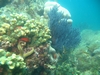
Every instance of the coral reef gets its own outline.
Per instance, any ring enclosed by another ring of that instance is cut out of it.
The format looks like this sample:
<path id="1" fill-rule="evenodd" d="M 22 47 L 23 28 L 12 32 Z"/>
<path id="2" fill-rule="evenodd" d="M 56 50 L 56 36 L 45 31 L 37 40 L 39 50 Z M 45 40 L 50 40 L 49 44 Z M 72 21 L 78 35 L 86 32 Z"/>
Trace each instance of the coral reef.
<path id="1" fill-rule="evenodd" d="M 48 45 L 43 46 L 45 45 L 41 45 L 35 49 L 35 51 L 30 57 L 26 58 L 25 62 L 26 62 L 27 65 L 29 70 L 29 75 L 31 71 L 32 72 L 33 70 L 33 74 L 37 74 L 40 75 L 45 72 L 45 74 L 50 75 L 52 74 L 50 74 L 52 69 L 53 70 L 54 70 L 56 66 L 54 65 L 56 64 L 58 59 L 58 55 L 53 48 L 50 47 L 50 44 L 46 44 Z M 41 70 L 37 72 L 36 70 L 41 69 L 39 68 L 43 68 Z M 25 52 L 28 51 L 27 48 Z"/>
<path id="2" fill-rule="evenodd" d="M 73 61 L 76 61 L 74 63 L 77 68 L 77 71 L 81 72 L 80 73 L 80 75 L 99 75 L 100 74 L 99 69 L 100 71 L 100 64 L 99 66 L 100 60 L 100 40 L 99 42 L 100 38 L 100 31 L 85 30 L 84 29 L 81 33 L 82 40 L 81 41 L 78 47 L 76 48 L 75 49 L 72 53 L 72 54 L 74 57 Z M 71 59 L 72 61 L 72 58 Z"/>
<path id="3" fill-rule="evenodd" d="M 19 14 L 15 13 L 9 16 L 3 15 L 0 16 L 1 20 L 1 24 L 0 31 L 1 29 L 0 36 L 1 36 L 0 40 L 1 44 L 1 48 L 6 50 L 7 51 L 12 52 L 23 57 L 26 63 L 30 63 L 34 64 L 30 67 L 36 67 L 34 68 L 36 69 L 41 66 L 42 66 L 44 69 L 46 65 L 48 67 L 49 64 L 49 67 L 52 62 L 49 62 L 50 56 L 48 56 L 49 52 L 46 52 L 50 49 L 48 49 L 48 45 L 47 47 L 45 46 L 49 44 L 49 42 L 51 37 L 50 35 L 50 31 L 48 27 L 37 21 L 33 19 L 27 19 L 29 18 L 25 15 L 23 14 Z M 31 74 L 34 70 L 35 69 L 28 68 L 31 65 L 27 65 L 28 70 L 29 69 L 33 70 L 32 71 Z"/>
<path id="4" fill-rule="evenodd" d="M 1 36 L 0 40 L 1 42 L 4 41 L 10 41 L 8 42 L 12 45 L 10 46 L 14 46 L 17 42 L 19 44 L 20 41 L 24 41 L 25 40 L 21 40 L 19 39 L 23 39 L 21 38 L 28 40 L 26 39 L 30 39 L 32 45 L 34 42 L 34 47 L 38 46 L 40 44 L 45 42 L 50 39 L 50 32 L 48 28 L 49 27 L 47 27 L 43 25 L 37 21 L 33 20 L 35 19 L 28 20 L 28 19 L 25 15 L 21 14 L 18 14 L 14 13 L 16 14 L 11 14 L 10 18 L 6 16 L 2 15 L 0 16 L 1 18 L 1 24 L 2 22 L 1 26 L 0 30 L 1 30 L 0 34 Z M 30 41 L 25 41 L 28 42 Z M 43 30 L 45 31 L 42 31 Z M 36 40 L 38 41 L 35 41 Z"/>
<path id="5" fill-rule="evenodd" d="M 48 14 L 49 20 L 50 18 L 49 23 L 49 27 L 51 32 L 52 40 L 52 47 L 56 49 L 58 51 L 62 51 L 63 49 L 64 48 L 68 50 L 71 50 L 69 49 L 74 48 L 79 44 L 80 40 L 80 32 L 78 31 L 79 30 L 72 27 L 72 23 L 70 23 L 66 20 L 68 20 L 68 16 L 63 17 L 63 13 L 61 12 L 56 12 L 59 11 L 59 10 L 58 6 L 54 6 L 50 11 Z"/>
<path id="6" fill-rule="evenodd" d="M 26 67 L 26 63 L 24 62 L 24 59 L 20 56 L 13 53 L 7 52 L 7 51 L 5 51 L 4 49 L 0 49 L 0 68 L 2 68 L 2 71 L 0 71 L 0 74 L 5 75 L 9 74 L 9 75 L 13 75 L 13 72 L 14 70 L 19 69 L 20 70 L 24 69 Z M 19 71 L 19 73 L 17 73 L 18 74 L 20 73 L 20 71 Z M 22 73 L 22 72 L 21 72 Z M 16 74 L 16 73 L 15 73 Z"/>
<path id="7" fill-rule="evenodd" d="M 45 2 L 48 0 L 10 0 L 12 2 L 1 8 L 0 9 L 0 75 L 100 75 L 100 64 L 99 66 L 100 60 L 100 31 L 96 32 L 88 30 L 85 30 L 80 33 L 78 30 L 72 27 L 72 21 L 70 12 L 66 9 L 56 2 Z M 0 1 L 4 1 L 2 0 L 0 0 Z M 4 0 L 7 1 L 9 1 L 8 0 Z"/>
<path id="8" fill-rule="evenodd" d="M 43 11 L 44 5 L 44 3 L 47 1 L 45 0 L 40 1 L 42 0 L 13 0 L 12 2 L 12 6 L 13 6 L 12 10 L 20 13 L 23 12 L 28 13 L 26 14 L 31 15 L 29 16 L 35 19 L 38 19 L 39 20 L 42 15 L 43 17 L 43 13 L 44 9 Z M 15 9 L 17 10 L 14 10 Z M 46 22 L 46 21 L 45 20 L 45 22 Z"/>
<path id="9" fill-rule="evenodd" d="M 77 70 L 76 67 L 75 68 L 72 64 L 65 62 L 63 62 L 63 63 L 59 65 L 58 63 L 56 70 L 56 75 L 80 75 Z"/>
<path id="10" fill-rule="evenodd" d="M 38 1 L 40 4 L 40 1 L 38 0 L 34 1 L 36 2 L 31 2 L 34 0 L 13 0 L 11 3 L 0 9 L 0 48 L 12 55 L 20 56 L 22 57 L 24 62 L 26 63 L 26 67 L 22 71 L 21 69 L 17 67 L 18 68 L 12 69 L 8 68 L 7 70 L 11 70 L 10 71 L 10 73 L 7 71 L 7 72 L 4 70 L 3 72 L 14 75 L 12 74 L 16 73 L 21 72 L 21 75 L 26 75 L 36 74 L 36 72 L 36 70 L 39 70 L 37 74 L 42 75 L 50 75 L 54 74 L 54 70 L 56 66 L 55 66 L 58 60 L 59 55 L 56 53 L 55 49 L 53 49 L 49 43 L 50 43 L 51 35 L 50 31 L 47 25 L 48 22 L 49 21 L 44 18 L 42 13 L 41 13 L 43 9 L 43 4 L 45 0 L 41 3 L 40 7 L 38 7 Z M 3 67 L 1 64 L 0 69 L 1 71 L 2 73 Z M 8 56 L 8 58 L 13 58 L 12 56 Z M 9 60 L 8 60 L 9 62 L 11 61 Z M 18 58 L 17 56 L 16 58 Z M 5 67 L 7 67 L 6 65 Z M 41 69 L 40 71 L 39 69 Z M 3 56 L 4 58 L 4 55 Z M 17 69 L 19 70 L 16 70 Z"/>
<path id="11" fill-rule="evenodd" d="M 44 8 L 44 3 L 47 1 L 45 0 L 40 1 L 42 0 L 11 0 L 11 3 L 6 5 L 6 6 L 1 8 L 0 10 L 0 14 L 3 14 L 8 15 L 13 13 L 11 12 L 16 13 L 26 13 L 29 18 L 32 18 L 37 19 L 37 20 L 42 22 L 43 23 L 47 24 L 47 18 L 46 20 L 43 16 Z M 2 1 L 3 1 L 4 0 L 2 0 Z"/>
<path id="12" fill-rule="evenodd" d="M 18 50 L 19 50 L 19 54 L 22 55 L 21 52 L 22 50 L 23 52 L 23 49 L 27 44 L 29 41 L 31 46 L 32 44 L 34 47 L 34 48 L 40 45 L 41 44 L 45 43 L 43 42 L 48 42 L 48 40 L 49 40 L 51 36 L 50 37 L 50 32 L 48 28 L 48 27 L 45 26 L 40 23 L 39 22 L 34 20 L 35 19 L 29 20 L 27 19 L 29 18 L 21 14 L 18 14 L 14 13 L 16 14 L 11 14 L 10 18 L 6 16 L 2 15 L 1 16 L 2 22 L 1 22 L 2 24 L 0 30 L 1 30 L 0 35 L 1 33 L 0 37 L 1 36 L 0 40 L 1 42 L 1 47 L 5 49 L 9 47 L 12 47 L 17 46 Z M 42 31 L 43 30 L 45 31 Z"/>
<path id="13" fill-rule="evenodd" d="M 100 31 L 84 30 L 81 32 L 81 36 L 82 38 L 79 45 L 72 51 L 71 50 L 70 55 L 65 49 L 62 54 L 61 54 L 56 67 L 56 75 L 99 75 L 100 73 L 100 64 L 99 66 L 100 60 Z"/>
<path id="14" fill-rule="evenodd" d="M 43 8 L 43 0 L 40 6 L 42 8 L 38 7 L 38 1 L 41 2 L 38 0 L 34 2 L 31 2 L 34 0 L 13 0 L 11 3 L 0 9 L 0 48 L 5 50 L 6 51 L 11 53 L 15 53 L 17 57 L 18 55 L 21 56 L 22 56 L 26 64 L 27 64 L 27 61 L 25 61 L 30 59 L 31 58 L 37 58 L 35 59 L 31 59 L 33 64 L 31 67 L 36 66 L 37 64 L 37 68 L 33 69 L 32 70 L 30 74 L 35 70 L 41 66 L 44 68 L 44 65 L 41 64 L 39 64 L 44 62 L 45 65 L 49 65 L 49 67 L 51 66 L 52 68 L 52 62 L 46 61 L 50 58 L 49 53 L 48 51 L 46 55 L 45 56 L 45 51 L 44 47 L 47 48 L 46 50 L 47 51 L 49 50 L 48 47 L 45 47 L 49 42 L 51 37 L 49 28 L 47 27 L 47 23 L 48 21 L 44 19 L 43 14 L 40 14 Z M 11 73 L 15 72 L 19 71 L 23 71 L 18 68 L 17 68 L 18 69 L 17 71 L 15 70 L 17 69 L 11 70 Z M 38 49 L 42 44 L 43 48 L 42 50 L 41 47 L 39 51 L 37 51 Z M 28 66 L 24 67 L 28 69 L 28 71 L 32 68 L 27 68 L 31 66 L 27 65 Z M 40 53 L 38 52 L 40 51 L 44 50 L 44 52 Z M 34 56 L 36 54 L 40 57 L 34 57 Z M 2 66 L 0 66 L 1 71 L 3 70 Z M 39 63 L 34 63 L 35 61 Z M 46 58 L 44 59 L 44 57 L 48 57 Z M 28 62 L 29 63 L 31 61 L 28 61 Z M 26 4 L 28 3 L 29 5 Z M 21 74 L 24 75 L 26 74 Z M 44 60 L 42 60 L 43 58 Z M 37 54 L 38 53 L 40 54 Z M 10 56 L 9 57 L 10 59 Z M 37 60 L 38 59 L 40 60 Z"/>

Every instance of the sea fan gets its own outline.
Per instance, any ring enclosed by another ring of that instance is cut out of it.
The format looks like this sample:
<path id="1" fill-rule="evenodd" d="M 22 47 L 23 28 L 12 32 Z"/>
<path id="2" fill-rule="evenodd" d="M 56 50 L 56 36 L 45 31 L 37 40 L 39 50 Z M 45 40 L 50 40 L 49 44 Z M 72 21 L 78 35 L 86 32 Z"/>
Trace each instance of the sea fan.
<path id="1" fill-rule="evenodd" d="M 56 51 L 63 51 L 63 48 L 67 49 L 68 50 L 69 50 L 76 47 L 79 43 L 80 41 L 80 31 L 79 33 L 78 29 L 73 28 L 71 24 L 72 23 L 67 23 L 67 19 L 69 19 L 67 17 L 63 17 L 63 13 L 61 12 L 56 12 L 58 11 L 58 7 L 56 6 L 54 6 L 50 11 L 48 14 L 49 20 L 49 27 L 51 31 L 52 41 L 52 45 L 51 43 L 52 47 L 56 49 Z"/>

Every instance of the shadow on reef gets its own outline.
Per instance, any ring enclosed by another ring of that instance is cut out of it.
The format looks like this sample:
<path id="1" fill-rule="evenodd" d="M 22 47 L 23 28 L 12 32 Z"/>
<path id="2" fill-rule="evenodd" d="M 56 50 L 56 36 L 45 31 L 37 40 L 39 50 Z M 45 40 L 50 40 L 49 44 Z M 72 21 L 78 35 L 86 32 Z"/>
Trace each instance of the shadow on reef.
<path id="1" fill-rule="evenodd" d="M 31 75 L 49 75 L 50 74 L 49 70 L 47 74 L 46 69 L 41 66 L 39 67 L 32 72 Z"/>
<path id="2" fill-rule="evenodd" d="M 13 0 L 0 0 L 0 8 L 5 6 L 7 4 L 11 2 Z"/>

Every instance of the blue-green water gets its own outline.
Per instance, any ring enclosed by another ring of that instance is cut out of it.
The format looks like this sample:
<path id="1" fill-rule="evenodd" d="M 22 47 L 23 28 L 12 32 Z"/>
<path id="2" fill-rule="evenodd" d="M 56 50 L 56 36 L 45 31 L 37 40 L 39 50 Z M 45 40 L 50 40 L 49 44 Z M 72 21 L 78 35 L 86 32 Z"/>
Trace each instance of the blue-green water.
<path id="1" fill-rule="evenodd" d="M 100 0 L 65 0 L 61 1 L 63 0 L 58 0 L 58 3 L 62 5 L 64 7 L 68 9 L 71 14 L 73 21 L 73 26 L 77 26 L 81 27 L 81 29 L 85 28 L 89 28 L 95 30 L 100 30 Z"/>

